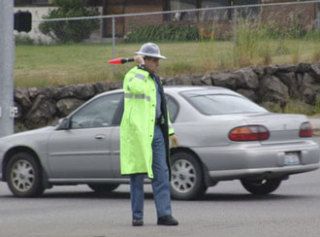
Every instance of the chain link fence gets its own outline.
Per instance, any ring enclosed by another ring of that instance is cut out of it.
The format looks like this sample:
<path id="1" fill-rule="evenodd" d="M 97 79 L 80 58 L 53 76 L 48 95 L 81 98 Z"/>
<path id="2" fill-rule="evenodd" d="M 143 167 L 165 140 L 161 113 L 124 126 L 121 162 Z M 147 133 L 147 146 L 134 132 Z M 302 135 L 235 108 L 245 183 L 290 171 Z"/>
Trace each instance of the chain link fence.
<path id="1" fill-rule="evenodd" d="M 34 19 L 34 31 L 27 36 L 31 42 L 42 45 L 69 45 L 73 43 L 85 42 L 84 47 L 100 45 L 100 49 L 105 48 L 104 61 L 100 64 L 101 75 L 96 76 L 97 80 L 107 77 L 120 78 L 119 69 L 104 66 L 108 58 L 121 56 L 130 57 L 137 51 L 142 43 L 150 41 L 158 43 L 162 49 L 162 53 L 169 58 L 161 69 L 164 75 L 173 75 L 181 73 L 206 72 L 210 70 L 220 70 L 228 68 L 234 68 L 256 64 L 287 63 L 296 63 L 302 61 L 320 61 L 320 1 L 304 1 L 302 2 L 278 3 L 205 8 L 201 9 L 189 9 L 173 11 L 116 15 L 45 19 Z M 18 35 L 17 45 L 22 41 L 25 36 Z M 83 56 L 90 60 L 89 51 L 85 51 Z M 95 66 L 92 70 L 95 74 L 99 69 Z M 110 75 L 105 73 L 105 69 L 111 71 Z M 95 50 L 90 51 L 97 54 Z"/>

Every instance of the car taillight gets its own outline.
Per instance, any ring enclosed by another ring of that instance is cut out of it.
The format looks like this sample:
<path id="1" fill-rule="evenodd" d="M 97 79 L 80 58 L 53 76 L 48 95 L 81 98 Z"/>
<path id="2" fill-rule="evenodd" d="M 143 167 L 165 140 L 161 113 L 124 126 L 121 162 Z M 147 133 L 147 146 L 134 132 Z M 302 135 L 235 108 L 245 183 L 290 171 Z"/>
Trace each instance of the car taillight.
<path id="1" fill-rule="evenodd" d="M 270 134 L 269 133 L 268 129 L 266 127 L 259 125 L 246 125 L 248 126 L 244 126 L 233 128 L 229 133 L 229 138 L 230 140 L 239 142 L 244 141 L 259 141 L 266 140 L 268 139 Z"/>
<path id="2" fill-rule="evenodd" d="M 301 124 L 299 134 L 300 137 L 312 137 L 313 133 L 312 127 L 310 123 L 311 122 L 305 122 Z"/>

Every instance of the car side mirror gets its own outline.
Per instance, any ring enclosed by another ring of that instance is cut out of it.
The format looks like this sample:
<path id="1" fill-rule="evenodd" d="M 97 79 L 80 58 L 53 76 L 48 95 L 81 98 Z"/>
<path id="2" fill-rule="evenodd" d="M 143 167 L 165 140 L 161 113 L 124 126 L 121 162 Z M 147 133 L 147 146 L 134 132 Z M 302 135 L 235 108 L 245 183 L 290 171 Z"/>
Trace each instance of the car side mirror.
<path id="1" fill-rule="evenodd" d="M 70 129 L 71 126 L 71 122 L 69 118 L 63 118 L 59 120 L 59 124 L 57 128 L 57 130 L 66 130 Z"/>

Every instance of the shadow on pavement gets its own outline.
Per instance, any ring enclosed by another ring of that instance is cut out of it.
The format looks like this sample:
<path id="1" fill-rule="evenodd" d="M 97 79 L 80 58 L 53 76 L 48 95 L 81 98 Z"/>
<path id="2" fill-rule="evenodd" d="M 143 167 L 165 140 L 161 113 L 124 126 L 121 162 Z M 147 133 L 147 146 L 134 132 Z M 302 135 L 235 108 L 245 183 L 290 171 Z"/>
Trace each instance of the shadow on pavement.
<path id="1" fill-rule="evenodd" d="M 319 198 L 312 195 L 295 195 L 275 194 L 271 194 L 263 196 L 259 196 L 243 193 L 207 193 L 202 197 L 196 200 L 187 201 L 179 200 L 172 200 L 179 202 L 191 202 L 195 201 L 202 202 L 212 201 L 219 202 L 237 202 L 260 201 L 272 201 L 279 200 L 310 199 Z M 46 199 L 119 199 L 130 199 L 130 193 L 123 191 L 115 191 L 110 193 L 102 194 L 97 193 L 89 191 L 85 191 L 65 192 L 58 191 L 56 192 L 46 192 L 41 196 L 33 199 L 45 200 Z M 11 195 L 0 195 L 0 201 L 2 198 L 11 199 L 31 199 L 29 198 L 17 198 Z M 145 200 L 153 199 L 153 195 L 150 191 L 145 194 Z"/>

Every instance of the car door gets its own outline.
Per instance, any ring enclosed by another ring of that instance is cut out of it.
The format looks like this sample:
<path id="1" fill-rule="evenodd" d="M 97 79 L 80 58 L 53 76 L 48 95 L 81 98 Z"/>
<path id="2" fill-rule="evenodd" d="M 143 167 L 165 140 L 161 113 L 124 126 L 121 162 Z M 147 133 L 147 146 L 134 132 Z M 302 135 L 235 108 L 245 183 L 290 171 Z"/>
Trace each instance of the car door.
<path id="1" fill-rule="evenodd" d="M 49 139 L 48 148 L 50 171 L 50 176 L 53 180 L 64 179 L 98 179 L 111 178 L 114 176 L 112 164 L 111 145 L 110 141 L 113 124 L 112 122 L 123 93 L 115 93 L 98 97 L 82 107 L 70 117 L 70 129 L 64 130 L 56 130 Z"/>

